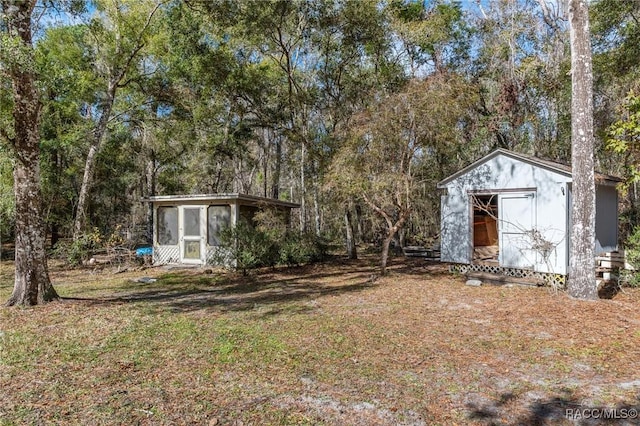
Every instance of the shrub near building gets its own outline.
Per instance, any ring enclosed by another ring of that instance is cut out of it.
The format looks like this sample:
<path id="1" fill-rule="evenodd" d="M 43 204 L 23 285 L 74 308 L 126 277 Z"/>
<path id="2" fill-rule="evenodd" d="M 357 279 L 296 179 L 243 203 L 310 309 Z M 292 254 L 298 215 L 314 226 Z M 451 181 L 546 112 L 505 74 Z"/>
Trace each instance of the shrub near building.
<path id="1" fill-rule="evenodd" d="M 634 287 L 640 287 L 640 226 L 636 226 L 629 236 L 625 244 L 625 261 L 633 267 L 633 270 L 626 269 L 621 272 L 621 280 L 627 285 Z"/>
<path id="2" fill-rule="evenodd" d="M 235 265 L 234 269 L 239 270 L 245 273 L 251 269 L 266 266 L 284 265 L 291 266 L 321 261 L 327 256 L 327 245 L 323 238 L 310 233 L 299 233 L 289 229 L 284 218 L 271 210 L 265 210 L 256 214 L 252 221 L 242 220 L 234 227 L 223 230 L 220 235 L 221 245 L 227 249 L 219 251 L 214 257 L 214 262 L 227 265 Z"/>

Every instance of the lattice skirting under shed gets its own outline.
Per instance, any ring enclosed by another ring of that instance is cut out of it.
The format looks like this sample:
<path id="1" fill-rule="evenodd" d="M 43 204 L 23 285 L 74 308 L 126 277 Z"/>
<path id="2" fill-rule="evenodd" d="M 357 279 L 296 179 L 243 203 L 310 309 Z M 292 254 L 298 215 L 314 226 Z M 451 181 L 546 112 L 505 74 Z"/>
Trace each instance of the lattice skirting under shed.
<path id="1" fill-rule="evenodd" d="M 531 270 L 496 266 L 492 265 L 472 264 L 451 264 L 449 270 L 453 272 L 464 274 L 471 272 L 489 273 L 517 278 L 526 278 L 540 280 L 552 287 L 557 288 L 564 288 L 566 283 L 566 276 L 561 274 L 539 272 Z"/>
<path id="2" fill-rule="evenodd" d="M 179 246 L 155 246 L 153 252 L 153 263 L 156 265 L 175 263 L 179 262 L 180 258 L 180 253 Z"/>

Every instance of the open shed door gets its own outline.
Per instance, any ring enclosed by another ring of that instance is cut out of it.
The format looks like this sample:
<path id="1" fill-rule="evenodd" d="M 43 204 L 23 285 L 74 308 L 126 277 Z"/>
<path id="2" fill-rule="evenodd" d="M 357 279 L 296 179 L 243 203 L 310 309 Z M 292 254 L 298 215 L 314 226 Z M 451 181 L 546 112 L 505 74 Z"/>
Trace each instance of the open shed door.
<path id="1" fill-rule="evenodd" d="M 507 193 L 499 195 L 499 207 L 498 211 L 499 219 L 499 264 L 504 267 L 525 268 L 533 268 L 536 262 L 536 252 L 532 248 L 531 232 L 535 227 L 535 192 L 527 193 Z"/>

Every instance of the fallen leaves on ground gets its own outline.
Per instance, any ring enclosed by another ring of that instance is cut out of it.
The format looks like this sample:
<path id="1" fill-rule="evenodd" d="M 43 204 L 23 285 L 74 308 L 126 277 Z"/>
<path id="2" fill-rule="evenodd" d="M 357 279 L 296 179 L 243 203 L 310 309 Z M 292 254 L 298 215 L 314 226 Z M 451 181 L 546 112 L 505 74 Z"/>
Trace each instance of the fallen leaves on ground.
<path id="1" fill-rule="evenodd" d="M 626 289 L 609 300 L 590 302 L 575 300 L 546 288 L 515 286 L 465 286 L 463 277 L 448 273 L 447 266 L 419 259 L 394 259 L 388 275 L 379 278 L 373 257 L 357 261 L 334 260 L 328 263 L 288 269 L 266 269 L 247 276 L 218 271 L 154 268 L 117 274 L 104 270 L 52 268 L 52 279 L 63 301 L 28 309 L 13 308 L 0 310 L 0 424 L 321 424 L 340 425 L 521 424 L 572 423 L 564 414 L 575 407 L 634 409 L 639 405 L 640 327 L 639 290 Z M 0 265 L 0 296 L 7 298 L 10 292 L 10 263 Z"/>

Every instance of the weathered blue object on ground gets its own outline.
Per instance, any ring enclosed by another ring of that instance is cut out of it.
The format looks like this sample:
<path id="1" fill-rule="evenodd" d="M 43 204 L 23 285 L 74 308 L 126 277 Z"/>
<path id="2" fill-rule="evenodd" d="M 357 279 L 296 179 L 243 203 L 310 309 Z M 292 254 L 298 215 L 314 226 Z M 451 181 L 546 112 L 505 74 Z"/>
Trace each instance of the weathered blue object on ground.
<path id="1" fill-rule="evenodd" d="M 153 248 L 151 247 L 143 247 L 136 249 L 136 255 L 137 257 L 150 256 L 153 254 Z"/>

